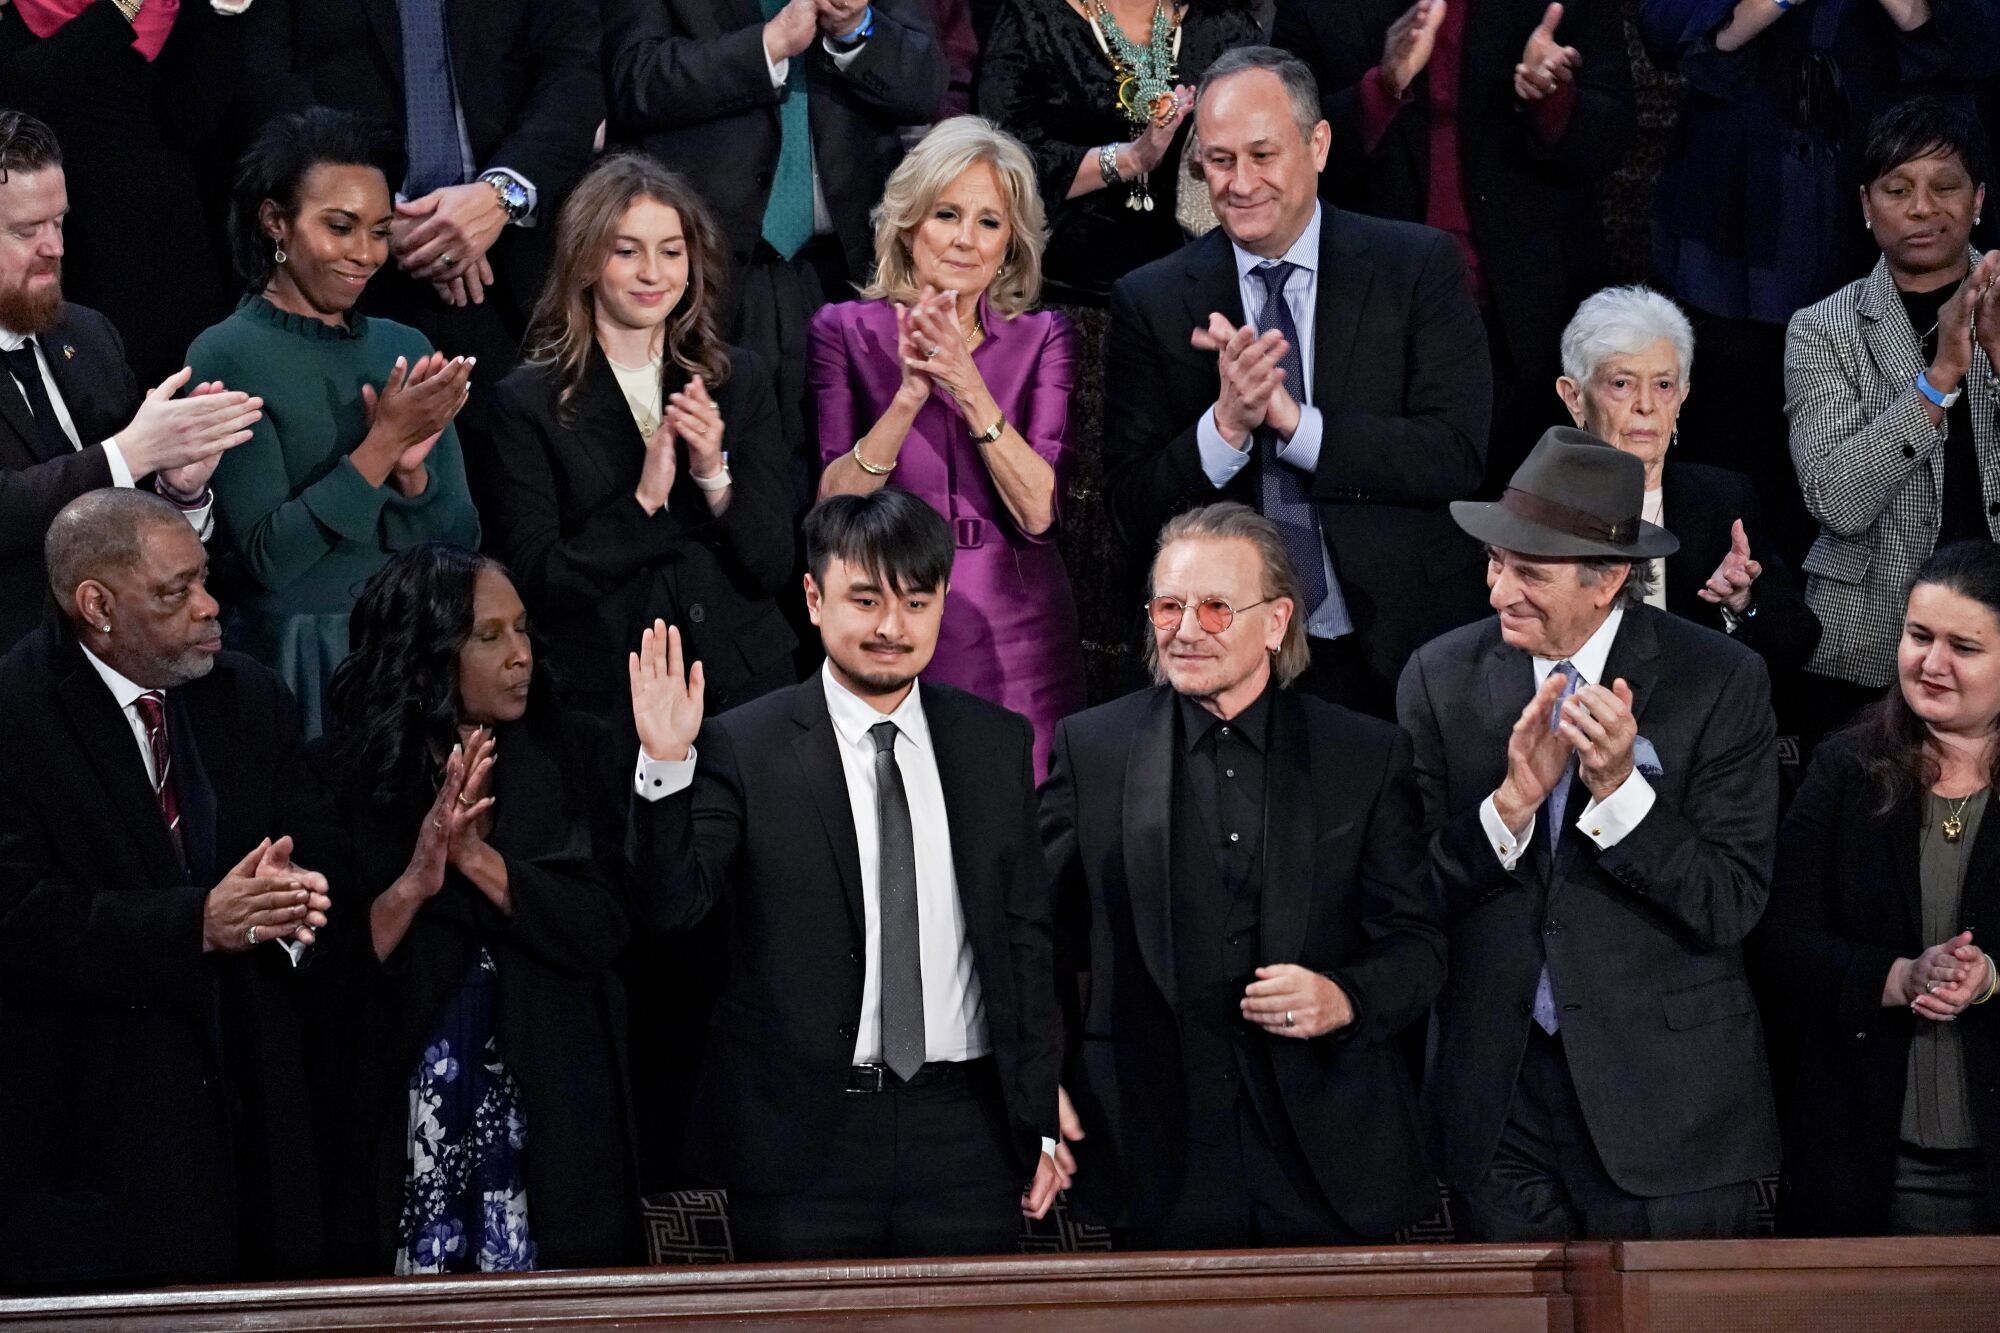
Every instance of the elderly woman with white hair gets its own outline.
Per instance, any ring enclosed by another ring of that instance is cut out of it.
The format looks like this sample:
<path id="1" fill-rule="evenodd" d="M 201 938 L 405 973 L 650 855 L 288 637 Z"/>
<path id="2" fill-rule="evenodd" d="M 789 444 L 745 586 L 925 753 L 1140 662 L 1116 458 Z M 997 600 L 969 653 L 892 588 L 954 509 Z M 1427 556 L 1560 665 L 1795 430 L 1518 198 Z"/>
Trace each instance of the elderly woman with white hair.
<path id="1" fill-rule="evenodd" d="M 1079 357 L 1078 337 L 1060 313 L 1037 311 L 1045 224 L 1032 161 L 1022 145 L 981 118 L 966 116 L 944 120 L 910 151 L 891 176 L 875 213 L 876 269 L 860 300 L 823 307 L 810 326 L 808 376 L 817 407 L 823 496 L 899 485 L 921 496 L 950 521 L 957 549 L 938 645 L 925 679 L 952 684 L 1025 715 L 1035 725 L 1037 777 L 1044 773 L 1055 724 L 1083 704 L 1083 674 L 1079 630 L 1070 581 L 1055 539 L 1064 478 L 1074 457 L 1070 403 Z"/>
<path id="2" fill-rule="evenodd" d="M 1730 634 L 1761 655 L 1773 673 L 1802 669 L 1818 643 L 1822 628 L 1761 527 L 1753 484 L 1737 472 L 1667 457 L 1677 438 L 1677 421 L 1690 389 L 1695 334 L 1687 317 L 1672 300 L 1641 285 L 1602 290 L 1583 301 L 1564 331 L 1560 347 L 1563 370 L 1556 389 L 1579 427 L 1640 459 L 1646 468 L 1642 519 L 1670 530 L 1681 542 L 1677 553 L 1654 562 L 1655 579 L 1646 600 L 1659 608 Z"/>

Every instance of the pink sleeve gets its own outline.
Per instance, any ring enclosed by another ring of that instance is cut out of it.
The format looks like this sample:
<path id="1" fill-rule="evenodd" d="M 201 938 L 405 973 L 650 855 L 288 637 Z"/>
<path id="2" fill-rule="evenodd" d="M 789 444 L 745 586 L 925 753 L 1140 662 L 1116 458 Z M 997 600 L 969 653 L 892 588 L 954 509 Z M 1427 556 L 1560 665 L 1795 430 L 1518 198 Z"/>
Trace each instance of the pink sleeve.
<path id="1" fill-rule="evenodd" d="M 855 398 L 840 317 L 835 306 L 828 305 L 815 312 L 809 325 L 807 364 L 809 390 L 815 405 L 819 452 L 822 468 L 851 450 L 868 428 L 857 423 Z"/>
<path id="2" fill-rule="evenodd" d="M 1562 86 L 1553 94 L 1530 105 L 1528 110 L 1532 126 L 1537 136 L 1545 146 L 1551 146 L 1563 138 L 1567 131 L 1577 100 L 1577 88 L 1574 82 Z"/>
<path id="3" fill-rule="evenodd" d="M 1369 69 L 1360 82 L 1359 97 L 1361 112 L 1361 142 L 1363 151 L 1371 154 L 1376 151 L 1393 121 L 1409 103 L 1409 98 L 1398 99 L 1389 92 L 1383 80 L 1381 69 L 1378 65 Z"/>
<path id="4" fill-rule="evenodd" d="M 1027 541 L 1040 544 L 1053 542 L 1061 525 L 1062 505 L 1075 459 L 1074 430 L 1071 405 L 1081 341 L 1067 317 L 1051 311 L 1048 330 L 1027 390 L 1024 418 L 1016 427 L 1029 447 L 1053 468 L 1055 479 L 1052 506 L 1053 522 L 1039 535 L 1022 534 Z"/>

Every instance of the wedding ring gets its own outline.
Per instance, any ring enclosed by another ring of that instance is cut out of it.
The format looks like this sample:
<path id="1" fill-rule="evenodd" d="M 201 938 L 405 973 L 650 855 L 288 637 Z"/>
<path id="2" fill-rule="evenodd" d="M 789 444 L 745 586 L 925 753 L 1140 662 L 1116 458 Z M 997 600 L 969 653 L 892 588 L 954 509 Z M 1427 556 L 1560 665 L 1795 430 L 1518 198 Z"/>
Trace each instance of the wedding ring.
<path id="1" fill-rule="evenodd" d="M 254 946 L 259 943 L 258 932 L 257 926 L 253 924 L 248 927 L 246 935 L 247 941 L 249 945 Z"/>
<path id="2" fill-rule="evenodd" d="M 1284 1019 L 1284 1026 L 1289 1029 L 1296 1026 L 1293 1012 L 1288 1010 L 1285 1014 Z"/>
<path id="3" fill-rule="evenodd" d="M 467 799 L 462 792 L 457 798 L 457 803 L 461 806 L 469 806 L 474 803 Z"/>
<path id="4" fill-rule="evenodd" d="M 926 361 L 932 360 L 941 354 L 941 347 L 935 345 L 928 348 L 924 351 L 923 356 Z"/>
<path id="5" fill-rule="evenodd" d="M 441 259 L 442 264 L 449 269 L 454 263 L 454 257 L 449 254 L 444 254 Z"/>

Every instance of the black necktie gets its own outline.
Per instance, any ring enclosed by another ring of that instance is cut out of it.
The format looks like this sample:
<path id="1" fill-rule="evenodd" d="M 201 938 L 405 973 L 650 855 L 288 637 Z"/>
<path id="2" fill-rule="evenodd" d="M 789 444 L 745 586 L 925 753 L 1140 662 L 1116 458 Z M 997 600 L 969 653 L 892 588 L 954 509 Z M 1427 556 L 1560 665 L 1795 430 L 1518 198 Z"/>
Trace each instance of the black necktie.
<path id="1" fill-rule="evenodd" d="M 19 385 L 36 426 L 31 442 L 41 461 L 49 461 L 75 451 L 75 445 L 64 432 L 56 416 L 43 379 L 33 339 L 27 339 L 18 349 L 0 350 L 0 359 Z"/>
<path id="2" fill-rule="evenodd" d="M 914 841 L 910 809 L 894 750 L 898 727 L 886 720 L 869 728 L 876 746 L 875 769 L 879 841 L 880 987 L 880 1024 L 883 1062 L 902 1079 L 910 1079 L 925 1062 L 926 1048 Z"/>

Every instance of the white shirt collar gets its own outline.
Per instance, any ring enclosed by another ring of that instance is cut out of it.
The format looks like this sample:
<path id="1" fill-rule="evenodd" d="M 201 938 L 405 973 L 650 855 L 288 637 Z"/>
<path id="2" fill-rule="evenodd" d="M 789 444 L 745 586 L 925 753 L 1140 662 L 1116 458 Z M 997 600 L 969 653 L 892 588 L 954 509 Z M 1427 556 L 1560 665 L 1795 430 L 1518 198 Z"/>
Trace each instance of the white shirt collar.
<path id="1" fill-rule="evenodd" d="M 146 688 L 131 681 L 84 647 L 82 651 L 105 685 L 112 693 L 121 709 L 130 709 L 138 698 L 149 692 Z"/>
<path id="2" fill-rule="evenodd" d="M 821 676 L 831 720 L 840 739 L 850 745 L 873 744 L 869 729 L 885 720 L 896 723 L 900 740 L 907 740 L 921 749 L 929 749 L 931 744 L 920 696 L 921 684 L 914 681 L 910 691 L 894 711 L 885 715 L 841 684 L 835 677 L 829 661 L 823 664 Z"/>
<path id="3" fill-rule="evenodd" d="M 21 348 L 28 340 L 31 335 L 17 333 L 0 324 L 0 350 L 11 351 Z"/>
<path id="4" fill-rule="evenodd" d="M 1608 657 L 1625 611 L 1622 602 L 1613 608 L 1605 620 L 1580 649 L 1567 659 L 1575 667 L 1584 683 L 1601 684 Z M 1538 688 L 1561 659 L 1533 657 L 1535 680 Z"/>
<path id="5" fill-rule="evenodd" d="M 1322 217 L 1321 206 L 1316 200 L 1313 213 L 1305 229 L 1280 259 L 1316 274 L 1320 255 L 1319 243 Z M 1254 281 L 1261 287 L 1262 279 L 1252 279 L 1252 270 L 1269 261 L 1231 242 L 1240 283 L 1247 286 Z"/>

